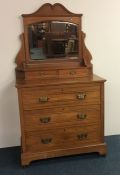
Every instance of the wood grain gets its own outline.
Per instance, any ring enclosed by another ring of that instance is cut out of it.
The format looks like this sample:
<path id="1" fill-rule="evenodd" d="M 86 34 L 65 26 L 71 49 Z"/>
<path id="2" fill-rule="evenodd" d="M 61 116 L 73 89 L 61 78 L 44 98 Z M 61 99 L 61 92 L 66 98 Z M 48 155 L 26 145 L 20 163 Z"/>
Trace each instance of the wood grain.
<path id="1" fill-rule="evenodd" d="M 98 105 L 87 105 L 82 107 L 80 106 L 64 106 L 60 108 L 55 108 L 51 109 L 51 108 L 43 110 L 36 110 L 24 111 L 24 116 L 25 130 L 28 131 L 45 130 L 53 128 L 57 128 L 56 129 L 64 126 L 75 125 L 83 126 L 88 125 L 99 124 L 100 122 L 100 106 Z"/>
<path id="2" fill-rule="evenodd" d="M 85 34 L 82 30 L 82 15 L 72 13 L 59 3 L 52 5 L 48 3 L 45 4 L 35 12 L 31 14 L 26 14 L 22 15 L 24 27 L 24 32 L 21 36 L 22 44 L 20 51 L 17 56 L 16 61 L 17 66 L 15 70 L 16 76 L 16 86 L 18 90 L 18 96 L 20 117 L 21 133 L 21 166 L 29 165 L 30 162 L 36 160 L 62 156 L 79 154 L 84 153 L 97 152 L 101 155 L 105 155 L 107 152 L 107 148 L 104 139 L 104 85 L 105 79 L 99 77 L 93 74 L 93 66 L 91 62 L 92 57 L 89 51 L 85 45 Z M 77 24 L 78 29 L 79 53 L 78 57 L 74 60 L 69 58 L 61 60 L 57 58 L 48 59 L 41 61 L 31 60 L 29 51 L 28 26 L 34 23 L 38 23 L 42 21 L 57 21 L 68 22 Z"/>
<path id="3" fill-rule="evenodd" d="M 62 129 L 54 130 L 49 130 L 42 132 L 31 132 L 26 133 L 26 143 L 27 151 L 35 152 L 38 151 L 40 152 L 54 150 L 61 148 L 61 149 L 65 148 L 80 147 L 91 144 L 94 144 L 99 142 L 100 135 L 100 131 L 99 126 L 95 125 L 92 125 L 92 127 L 81 127 L 77 126 L 71 127 L 66 127 Z M 83 134 L 87 134 L 87 136 L 82 138 L 78 138 L 79 135 L 85 135 Z M 49 140 L 47 139 L 51 139 L 49 142 L 43 143 L 42 140 Z"/>

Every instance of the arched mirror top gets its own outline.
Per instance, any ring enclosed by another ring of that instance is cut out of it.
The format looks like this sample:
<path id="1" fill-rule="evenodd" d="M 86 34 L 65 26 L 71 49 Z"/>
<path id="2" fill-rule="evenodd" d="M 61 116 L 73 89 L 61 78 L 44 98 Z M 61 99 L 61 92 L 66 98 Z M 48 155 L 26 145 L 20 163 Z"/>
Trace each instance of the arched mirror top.
<path id="1" fill-rule="evenodd" d="M 87 49 L 84 43 L 85 34 L 82 32 L 81 25 L 81 18 L 82 14 L 75 14 L 66 9 L 63 5 L 57 3 L 53 5 L 46 3 L 40 8 L 35 12 L 31 14 L 26 14 L 22 15 L 23 19 L 24 29 L 24 33 L 21 38 L 22 38 L 22 47 L 20 52 L 18 55 L 17 60 L 17 64 L 19 65 L 23 63 L 28 64 L 39 64 L 49 62 L 54 64 L 55 62 L 59 62 L 67 64 L 73 64 L 68 62 L 77 62 L 82 66 L 90 66 L 91 55 Z M 19 56 L 20 55 L 22 55 L 22 58 Z M 68 61 L 67 63 L 65 62 Z"/>

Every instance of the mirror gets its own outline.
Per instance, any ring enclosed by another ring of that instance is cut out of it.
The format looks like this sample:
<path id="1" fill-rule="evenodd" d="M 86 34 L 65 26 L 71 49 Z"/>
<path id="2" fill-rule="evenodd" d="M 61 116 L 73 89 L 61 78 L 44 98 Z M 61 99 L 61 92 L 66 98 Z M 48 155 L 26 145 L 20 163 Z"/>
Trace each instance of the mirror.
<path id="1" fill-rule="evenodd" d="M 58 58 L 59 59 L 66 59 L 68 58 L 73 59 L 77 59 L 78 57 L 79 52 L 78 40 L 78 28 L 77 24 L 72 23 L 68 22 L 54 21 L 47 21 L 43 22 L 32 24 L 28 26 L 28 33 L 29 47 L 30 59 L 33 60 L 42 60 Z"/>

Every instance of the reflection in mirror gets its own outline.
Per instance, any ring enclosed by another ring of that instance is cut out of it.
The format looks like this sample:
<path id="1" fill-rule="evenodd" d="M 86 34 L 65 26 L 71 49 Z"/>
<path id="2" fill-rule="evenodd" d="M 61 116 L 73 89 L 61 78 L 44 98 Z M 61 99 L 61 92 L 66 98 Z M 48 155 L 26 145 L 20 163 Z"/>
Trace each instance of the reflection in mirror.
<path id="1" fill-rule="evenodd" d="M 68 58 L 74 59 L 78 58 L 78 26 L 75 24 L 67 22 L 53 21 L 46 21 L 48 22 L 43 22 L 30 25 L 29 24 L 28 31 L 28 32 L 30 56 L 32 60 L 43 60 L 53 58 Z"/>

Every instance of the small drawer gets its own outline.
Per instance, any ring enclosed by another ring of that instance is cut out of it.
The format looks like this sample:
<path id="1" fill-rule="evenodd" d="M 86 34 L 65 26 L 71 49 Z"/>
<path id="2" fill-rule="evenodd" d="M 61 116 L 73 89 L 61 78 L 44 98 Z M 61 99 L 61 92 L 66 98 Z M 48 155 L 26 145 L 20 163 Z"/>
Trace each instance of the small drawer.
<path id="1" fill-rule="evenodd" d="M 100 142 L 100 130 L 98 126 L 92 125 L 94 126 L 86 127 L 81 127 L 75 126 L 63 128 L 55 130 L 48 130 L 45 132 L 30 132 L 26 133 L 26 147 L 28 151 L 32 152 L 36 152 L 36 151 L 40 152 L 49 151 L 60 149 L 66 149 L 70 148 L 81 147 L 87 145 L 87 146 L 91 144 L 93 145 L 94 144 Z"/>
<path id="2" fill-rule="evenodd" d="M 87 76 L 90 75 L 91 71 L 90 73 L 90 70 L 85 68 L 86 69 L 82 68 L 80 69 L 70 69 L 60 70 L 59 73 L 59 77 L 62 78 L 72 78 L 83 77 L 81 78 L 85 77 L 89 77 Z"/>
<path id="3" fill-rule="evenodd" d="M 52 70 L 46 71 L 48 70 L 44 70 L 42 71 L 38 71 L 26 72 L 25 74 L 25 78 L 26 80 L 39 79 L 47 79 L 54 78 L 58 78 L 59 72 L 56 70 Z"/>
<path id="4" fill-rule="evenodd" d="M 43 89 L 39 88 L 26 88 L 22 90 L 22 92 L 23 106 L 25 110 L 37 109 L 41 109 L 50 107 L 53 108 L 53 106 L 68 105 L 79 105 L 96 104 L 100 104 L 100 86 L 98 85 L 94 86 L 86 87 L 85 86 L 79 87 L 80 86 L 72 87 L 70 90 L 70 86 L 68 86 L 64 88 L 60 87 L 52 89 L 47 88 L 49 87 Z"/>
<path id="5" fill-rule="evenodd" d="M 79 106 L 74 106 L 59 108 L 52 109 L 40 110 L 28 111 L 24 111 L 24 116 L 25 130 L 28 131 L 44 130 L 54 128 L 66 126 L 71 125 L 78 125 L 80 126 L 91 125 L 94 123 L 98 124 L 100 121 L 100 106 L 98 105 L 90 105 L 92 106 L 87 106 L 83 107 Z"/>

